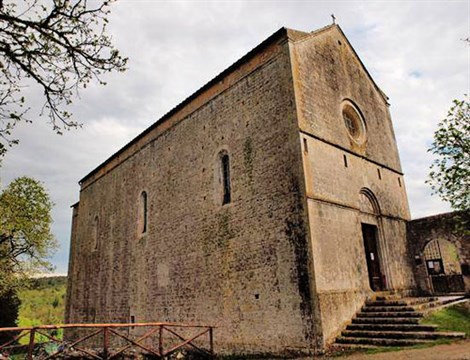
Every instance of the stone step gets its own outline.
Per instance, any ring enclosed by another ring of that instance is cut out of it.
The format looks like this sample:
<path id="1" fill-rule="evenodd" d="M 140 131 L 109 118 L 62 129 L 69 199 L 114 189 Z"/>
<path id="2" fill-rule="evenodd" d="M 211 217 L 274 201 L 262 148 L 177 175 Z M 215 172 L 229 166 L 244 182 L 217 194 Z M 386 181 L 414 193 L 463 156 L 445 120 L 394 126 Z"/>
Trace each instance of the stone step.
<path id="1" fill-rule="evenodd" d="M 403 298 L 402 301 L 406 303 L 408 305 L 413 305 L 425 303 L 438 301 L 438 298 L 436 297 L 414 297 L 410 298 Z"/>
<path id="2" fill-rule="evenodd" d="M 375 331 L 390 331 L 415 332 L 426 331 L 431 332 L 436 331 L 437 325 L 430 325 L 408 324 L 384 324 L 380 323 L 374 324 L 376 323 L 370 324 L 357 324 L 353 323 L 348 325 L 346 329 L 349 330 Z"/>
<path id="3" fill-rule="evenodd" d="M 366 306 L 404 306 L 409 305 L 402 300 L 386 300 L 388 301 L 383 300 L 379 301 L 367 300 L 365 303 Z"/>
<path id="4" fill-rule="evenodd" d="M 418 304 L 412 305 L 413 308 L 417 311 L 425 311 L 433 308 L 438 307 L 443 305 L 443 303 L 439 301 L 432 301 L 434 302 L 429 302 Z"/>
<path id="5" fill-rule="evenodd" d="M 397 317 L 408 318 L 406 317 L 418 318 L 423 316 L 421 313 L 412 311 L 406 311 L 401 312 L 361 312 L 356 315 L 356 317 L 370 317 L 379 318 L 383 317 L 387 318 L 392 317 Z"/>
<path id="6" fill-rule="evenodd" d="M 433 308 L 437 308 L 450 304 L 457 302 L 465 298 L 465 296 L 460 297 L 456 296 L 452 297 L 434 298 L 433 299 L 432 301 L 414 303 L 409 305 L 412 307 L 417 311 L 423 312 L 427 312 L 431 310 L 433 310 Z"/>
<path id="7" fill-rule="evenodd" d="M 415 308 L 413 307 L 403 305 L 401 306 L 366 306 L 362 308 L 363 313 L 364 312 L 411 312 L 415 311 Z"/>
<path id="8" fill-rule="evenodd" d="M 434 340 L 444 338 L 449 338 L 458 339 L 466 337 L 464 333 L 450 332 L 421 332 L 385 331 L 379 331 L 357 330 L 346 330 L 342 332 L 342 337 L 367 338 L 371 338 L 378 339 L 376 338 L 393 339 L 413 339 L 430 340 Z"/>
<path id="9" fill-rule="evenodd" d="M 402 298 L 400 295 L 396 294 L 390 294 L 386 295 L 377 295 L 371 300 L 382 301 L 387 301 L 392 300 L 390 301 L 397 300 L 401 300 Z"/>
<path id="10" fill-rule="evenodd" d="M 365 305 L 337 339 L 335 343 L 339 346 L 353 347 L 408 346 L 432 342 L 438 339 L 465 339 L 465 333 L 451 332 L 439 332 L 436 325 L 425 325 L 419 324 L 420 318 L 426 313 L 434 308 L 459 300 L 458 296 L 442 298 L 431 297 L 415 298 L 400 298 L 395 295 L 376 295 L 374 299 L 367 301 Z"/>
<path id="11" fill-rule="evenodd" d="M 418 324 L 420 319 L 416 317 L 409 317 L 405 318 L 397 317 L 381 317 L 377 318 L 373 317 L 357 317 L 353 319 L 352 318 L 352 323 L 357 324 Z"/>
<path id="12" fill-rule="evenodd" d="M 337 348 L 339 352 L 340 351 L 344 351 L 344 349 L 351 349 L 355 350 L 362 349 L 375 349 L 380 347 L 381 346 L 366 344 L 356 344 L 338 343 L 336 342 L 331 345 L 333 349 Z"/>
<path id="13" fill-rule="evenodd" d="M 438 298 L 434 297 L 422 297 L 418 298 L 404 298 L 397 300 L 370 300 L 366 301 L 366 305 L 369 306 L 398 306 L 405 305 L 407 306 L 421 304 L 430 302 L 434 302 L 438 300 Z"/>
<path id="14" fill-rule="evenodd" d="M 345 337 L 341 336 L 337 338 L 336 342 L 342 344 L 352 344 L 363 345 L 386 346 L 410 346 L 429 343 L 431 340 L 406 339 L 395 339 L 373 338 L 367 338 L 349 337 Z"/>

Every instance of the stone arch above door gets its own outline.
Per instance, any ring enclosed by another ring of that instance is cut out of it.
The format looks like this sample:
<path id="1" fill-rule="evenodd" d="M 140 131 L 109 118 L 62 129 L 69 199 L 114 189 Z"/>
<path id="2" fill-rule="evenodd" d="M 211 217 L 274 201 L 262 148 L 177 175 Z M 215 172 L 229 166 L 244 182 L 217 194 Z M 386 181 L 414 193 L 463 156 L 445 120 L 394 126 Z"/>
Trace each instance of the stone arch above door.
<path id="1" fill-rule="evenodd" d="M 372 224 L 378 226 L 379 224 L 378 219 L 381 214 L 380 206 L 378 201 L 376 197 L 373 192 L 369 189 L 364 187 L 359 192 L 358 206 L 360 214 L 360 222 L 365 223 Z"/>
<path id="2" fill-rule="evenodd" d="M 381 213 L 379 204 L 377 199 L 374 194 L 370 189 L 366 188 L 362 188 L 359 193 L 359 208 L 362 213 L 365 213 L 378 216 Z"/>

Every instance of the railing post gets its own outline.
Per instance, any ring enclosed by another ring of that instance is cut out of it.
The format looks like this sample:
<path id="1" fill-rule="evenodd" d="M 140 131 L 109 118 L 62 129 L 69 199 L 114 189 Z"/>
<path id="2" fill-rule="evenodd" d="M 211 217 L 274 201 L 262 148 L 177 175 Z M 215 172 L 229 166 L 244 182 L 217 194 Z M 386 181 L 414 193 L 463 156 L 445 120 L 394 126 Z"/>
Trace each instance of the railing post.
<path id="1" fill-rule="evenodd" d="M 103 359 L 106 360 L 107 360 L 109 355 L 108 348 L 109 345 L 108 340 L 109 342 L 108 335 L 108 327 L 104 327 L 103 330 Z"/>
<path id="2" fill-rule="evenodd" d="M 209 335 L 210 347 L 210 351 L 211 355 L 214 355 L 213 338 L 213 327 L 209 327 Z"/>
<path id="3" fill-rule="evenodd" d="M 161 325 L 159 325 L 159 353 L 162 358 L 163 358 L 163 326 Z"/>
<path id="4" fill-rule="evenodd" d="M 34 328 L 30 330 L 30 336 L 28 348 L 28 360 L 32 360 L 33 358 L 33 353 L 35 338 L 35 328 Z"/>

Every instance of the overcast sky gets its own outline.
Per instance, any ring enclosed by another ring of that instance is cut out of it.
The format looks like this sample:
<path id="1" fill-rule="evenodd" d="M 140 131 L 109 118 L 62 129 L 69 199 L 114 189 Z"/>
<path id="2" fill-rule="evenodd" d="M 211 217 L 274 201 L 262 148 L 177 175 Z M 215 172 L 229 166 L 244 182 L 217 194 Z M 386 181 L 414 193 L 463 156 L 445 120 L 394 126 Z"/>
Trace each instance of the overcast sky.
<path id="1" fill-rule="evenodd" d="M 73 108 L 76 119 L 84 124 L 83 129 L 68 132 L 62 136 L 55 135 L 44 120 L 18 126 L 14 135 L 22 142 L 8 152 L 0 170 L 1 183 L 4 187 L 14 178 L 25 175 L 40 179 L 48 189 L 55 204 L 53 230 L 62 247 L 52 259 L 58 273 L 66 273 L 70 235 L 71 205 L 79 199 L 79 180 L 151 124 L 282 26 L 309 32 L 331 23 L 332 13 L 376 82 L 390 98 L 391 110 L 413 218 L 449 211 L 448 206 L 430 194 L 429 186 L 424 183 L 433 157 L 426 152 L 437 124 L 446 114 L 454 99 L 470 93 L 470 47 L 461 40 L 470 36 L 470 1 L 232 1 L 191 1 L 121 0 L 112 5 L 109 29 L 116 45 L 130 59 L 128 72 L 107 77 L 108 86 L 92 86 L 83 92 Z M 40 98 L 31 88 L 29 92 L 32 100 Z"/>

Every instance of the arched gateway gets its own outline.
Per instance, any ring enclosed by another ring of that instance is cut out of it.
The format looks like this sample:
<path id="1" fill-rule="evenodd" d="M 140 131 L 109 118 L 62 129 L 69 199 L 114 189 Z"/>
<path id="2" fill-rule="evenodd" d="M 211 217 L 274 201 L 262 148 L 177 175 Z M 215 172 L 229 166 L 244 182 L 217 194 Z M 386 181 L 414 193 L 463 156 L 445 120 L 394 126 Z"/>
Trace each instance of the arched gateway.
<path id="1" fill-rule="evenodd" d="M 454 293 L 465 291 L 463 278 L 461 269 L 460 260 L 456 246 L 452 243 L 444 239 L 435 239 L 428 242 L 423 249 L 423 255 L 425 262 L 431 288 L 434 293 Z"/>

